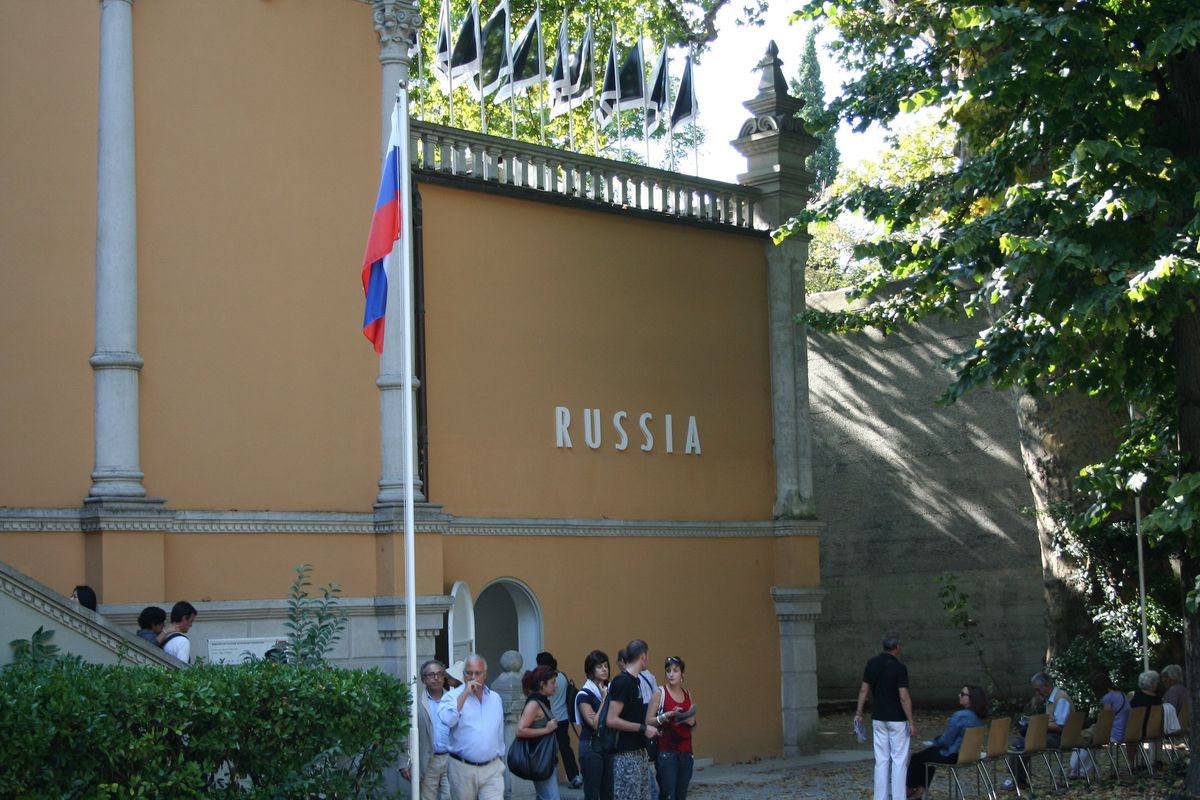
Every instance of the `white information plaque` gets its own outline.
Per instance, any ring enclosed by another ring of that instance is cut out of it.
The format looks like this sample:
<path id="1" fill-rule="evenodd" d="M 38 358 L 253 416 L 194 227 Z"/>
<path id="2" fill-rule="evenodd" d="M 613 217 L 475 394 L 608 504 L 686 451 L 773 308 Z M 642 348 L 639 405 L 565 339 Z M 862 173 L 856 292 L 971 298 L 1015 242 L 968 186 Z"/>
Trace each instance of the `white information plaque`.
<path id="1" fill-rule="evenodd" d="M 261 660 L 267 651 L 272 648 L 283 644 L 287 641 L 278 637 L 258 637 L 215 639 L 208 639 L 208 659 L 209 663 L 226 664 L 236 664 L 245 662 L 249 653 Z"/>

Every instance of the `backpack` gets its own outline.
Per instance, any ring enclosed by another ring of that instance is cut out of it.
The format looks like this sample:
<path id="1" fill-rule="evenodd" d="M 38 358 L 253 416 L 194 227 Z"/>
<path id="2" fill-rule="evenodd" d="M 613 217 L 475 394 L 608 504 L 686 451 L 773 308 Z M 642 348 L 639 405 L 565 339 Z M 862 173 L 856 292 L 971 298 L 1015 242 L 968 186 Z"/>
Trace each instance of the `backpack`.
<path id="1" fill-rule="evenodd" d="M 611 755 L 616 752 L 619 731 L 610 727 L 607 723 L 611 695 L 606 694 L 599 711 L 599 722 L 593 738 L 593 750 L 603 756 Z"/>
<path id="2" fill-rule="evenodd" d="M 579 723 L 576 705 L 577 698 L 579 690 L 572 680 L 564 675 L 567 681 L 566 700 L 568 708 L 568 719 L 570 723 L 575 724 Z"/>

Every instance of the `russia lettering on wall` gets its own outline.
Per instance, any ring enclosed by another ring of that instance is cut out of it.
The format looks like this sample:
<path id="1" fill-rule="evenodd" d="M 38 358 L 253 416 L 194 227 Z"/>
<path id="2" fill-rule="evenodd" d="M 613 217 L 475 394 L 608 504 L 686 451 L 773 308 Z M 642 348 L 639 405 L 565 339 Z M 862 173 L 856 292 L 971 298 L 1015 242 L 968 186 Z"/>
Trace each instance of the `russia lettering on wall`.
<path id="1" fill-rule="evenodd" d="M 661 426 L 654 424 L 654 415 L 650 412 L 643 412 L 636 418 L 642 441 L 639 447 L 643 452 L 653 452 L 656 443 L 654 432 L 661 430 L 663 438 L 662 447 L 667 454 L 675 453 L 673 414 L 663 414 Z M 603 446 L 604 437 L 600 408 L 583 408 L 583 442 L 589 448 L 595 450 Z M 555 406 L 555 433 L 556 447 L 560 449 L 574 449 L 571 434 L 572 417 L 569 407 Z M 630 420 L 629 414 L 621 409 L 612 415 L 611 427 L 614 437 L 613 450 L 624 451 L 629 448 L 630 440 L 625 426 Z M 683 454 L 688 455 L 701 455 L 701 446 L 696 417 L 692 414 L 687 420 Z"/>

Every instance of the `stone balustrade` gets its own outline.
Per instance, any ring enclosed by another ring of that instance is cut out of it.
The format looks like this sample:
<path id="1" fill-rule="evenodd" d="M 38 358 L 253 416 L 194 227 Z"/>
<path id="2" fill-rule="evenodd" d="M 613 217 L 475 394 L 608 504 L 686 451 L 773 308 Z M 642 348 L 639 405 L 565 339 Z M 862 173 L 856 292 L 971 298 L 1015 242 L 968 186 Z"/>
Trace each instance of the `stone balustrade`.
<path id="1" fill-rule="evenodd" d="M 758 189 L 679 174 L 672 172 L 414 120 L 410 124 L 412 166 L 430 172 L 460 176 L 650 212 L 747 229 L 755 229 L 755 213 L 760 194 Z"/>

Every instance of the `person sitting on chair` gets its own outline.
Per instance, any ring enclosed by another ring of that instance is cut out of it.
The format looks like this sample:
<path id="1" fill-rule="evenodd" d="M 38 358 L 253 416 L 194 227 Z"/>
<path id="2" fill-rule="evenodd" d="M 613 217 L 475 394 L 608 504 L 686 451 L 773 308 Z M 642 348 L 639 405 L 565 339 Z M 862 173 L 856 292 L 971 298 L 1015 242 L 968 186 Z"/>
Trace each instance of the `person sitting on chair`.
<path id="1" fill-rule="evenodd" d="M 925 748 L 911 756 L 907 769 L 906 783 L 908 800 L 916 800 L 924 795 L 934 770 L 933 764 L 954 764 L 957 760 L 960 747 L 967 729 L 986 725 L 988 701 L 985 691 L 981 687 L 973 685 L 964 685 L 958 694 L 959 709 L 950 717 L 946 729 Z"/>

